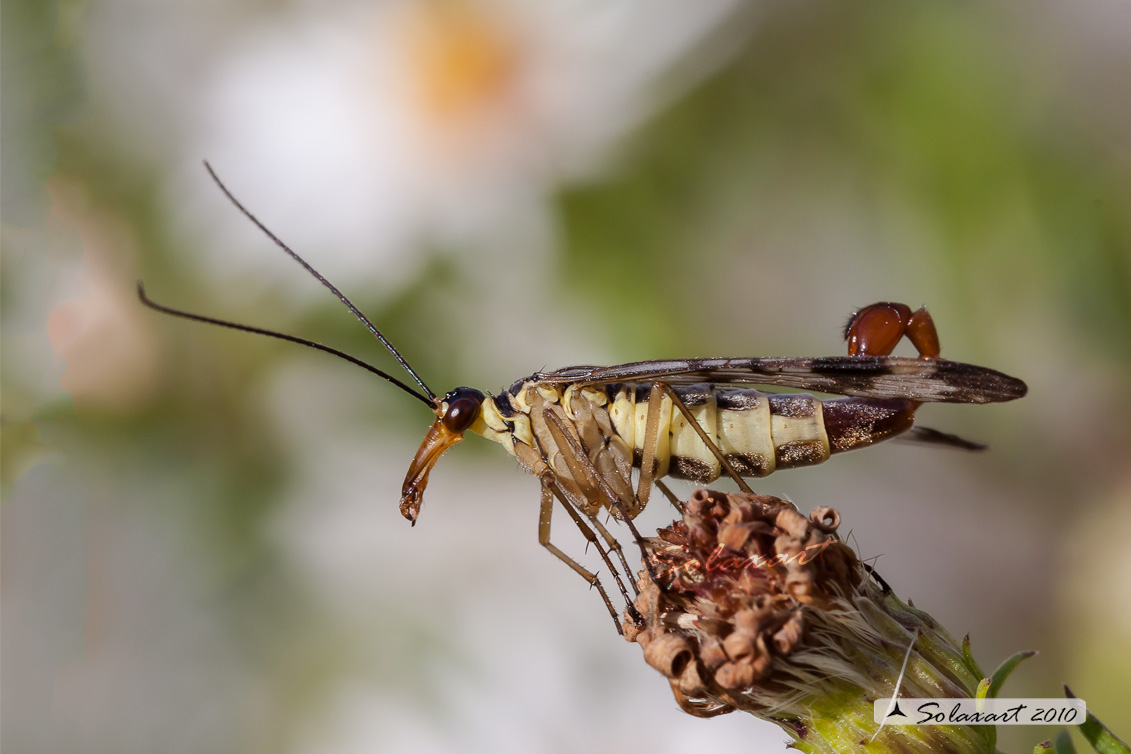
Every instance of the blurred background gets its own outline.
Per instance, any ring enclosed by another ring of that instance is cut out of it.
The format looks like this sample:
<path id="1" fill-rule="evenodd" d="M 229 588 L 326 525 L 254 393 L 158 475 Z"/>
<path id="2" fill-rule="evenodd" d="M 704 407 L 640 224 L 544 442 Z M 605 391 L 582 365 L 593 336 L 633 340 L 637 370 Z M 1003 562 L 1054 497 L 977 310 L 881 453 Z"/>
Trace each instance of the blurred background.
<path id="1" fill-rule="evenodd" d="M 840 327 L 854 308 L 882 299 L 929 305 L 947 356 L 1023 377 L 1031 395 L 1010 405 L 924 407 L 922 423 L 990 444 L 990 453 L 966 454 L 893 443 L 759 482 L 756 489 L 839 510 L 863 557 L 873 557 L 896 591 L 971 641 L 987 672 L 1015 650 L 1040 650 L 1007 684 L 1008 696 L 1059 696 L 1064 682 L 1116 727 L 1131 690 L 1131 432 L 1127 418 L 1131 337 L 1131 8 L 1119 1 L 902 3 L 617 1 L 405 0 L 400 2 L 5 0 L 3 26 L 3 708 L 2 745 L 10 752 L 500 752 L 784 750 L 784 733 L 746 716 L 696 720 L 678 711 L 662 678 L 616 635 L 598 596 L 536 543 L 538 485 L 495 445 L 472 437 L 439 464 L 415 529 L 396 511 L 401 480 L 432 416 L 414 400 L 351 365 L 294 345 L 163 317 L 137 304 L 136 279 L 161 303 L 320 340 L 394 370 L 395 363 L 339 303 L 233 209 L 200 166 L 207 158 L 239 199 L 365 310 L 438 393 L 464 384 L 494 391 L 538 369 L 663 357 L 842 354 Z M 1002 749 L 1028 751 L 1052 729 L 1008 729 Z M 578 556 L 584 545 L 561 517 L 554 540 Z M 641 518 L 653 530 L 674 516 L 658 501 Z"/>

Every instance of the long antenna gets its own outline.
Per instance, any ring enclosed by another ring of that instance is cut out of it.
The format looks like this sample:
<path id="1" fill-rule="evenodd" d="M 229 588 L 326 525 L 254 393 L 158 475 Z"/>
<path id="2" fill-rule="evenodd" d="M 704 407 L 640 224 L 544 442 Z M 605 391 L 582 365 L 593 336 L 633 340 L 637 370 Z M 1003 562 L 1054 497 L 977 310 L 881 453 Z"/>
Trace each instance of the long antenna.
<path id="1" fill-rule="evenodd" d="M 436 405 L 436 396 L 421 379 L 397 350 L 360 310 L 330 282 L 273 233 L 237 200 L 216 174 L 208 162 L 204 161 L 204 166 L 214 181 L 226 196 L 241 212 L 279 247 L 297 262 L 308 272 L 332 292 L 350 311 L 389 351 L 399 363 L 430 398 L 430 405 Z"/>
<path id="2" fill-rule="evenodd" d="M 332 354 L 352 363 L 390 382 L 432 408 L 434 408 L 434 401 L 392 376 L 379 369 L 348 354 L 326 345 L 287 334 L 232 322 L 192 313 L 158 304 L 147 297 L 142 281 L 138 281 L 137 288 L 140 301 L 146 306 L 157 311 L 173 316 L 228 328 L 267 336 L 299 344 Z"/>

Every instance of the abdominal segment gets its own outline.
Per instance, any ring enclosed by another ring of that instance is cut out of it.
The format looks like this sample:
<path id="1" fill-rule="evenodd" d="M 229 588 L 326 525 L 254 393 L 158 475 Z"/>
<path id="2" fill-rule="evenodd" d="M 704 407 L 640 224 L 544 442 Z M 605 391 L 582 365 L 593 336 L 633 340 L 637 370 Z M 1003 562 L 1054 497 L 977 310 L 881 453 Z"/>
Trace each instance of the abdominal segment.
<path id="1" fill-rule="evenodd" d="M 817 464 L 829 458 L 830 448 L 820 400 L 808 394 L 770 394 L 751 389 L 726 389 L 710 384 L 674 388 L 676 393 L 709 439 L 714 443 L 737 473 L 749 477 L 762 477 L 781 469 Z M 665 394 L 662 398 L 660 435 L 657 443 L 655 473 L 705 483 L 716 480 L 723 472 L 717 456 L 708 448 L 687 419 Z M 648 389 L 632 385 L 618 385 L 609 387 L 609 414 L 616 432 L 634 451 L 634 464 L 639 465 L 642 459 L 648 411 Z"/>

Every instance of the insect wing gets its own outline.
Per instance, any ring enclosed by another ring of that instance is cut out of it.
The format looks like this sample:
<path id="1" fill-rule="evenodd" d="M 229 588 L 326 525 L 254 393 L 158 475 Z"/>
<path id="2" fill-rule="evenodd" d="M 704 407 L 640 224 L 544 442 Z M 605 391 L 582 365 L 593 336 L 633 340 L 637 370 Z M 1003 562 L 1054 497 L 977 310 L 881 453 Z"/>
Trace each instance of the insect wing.
<path id="1" fill-rule="evenodd" d="M 843 395 L 887 399 L 908 399 L 922 402 L 981 403 L 1009 401 L 1026 395 L 1027 387 L 1022 381 L 991 369 L 948 360 L 882 356 L 843 356 L 807 358 L 787 357 L 741 358 L 715 358 L 645 361 L 607 367 L 581 366 L 535 374 L 533 379 L 552 384 L 595 384 L 663 381 L 673 386 L 704 382 L 774 385 Z"/>

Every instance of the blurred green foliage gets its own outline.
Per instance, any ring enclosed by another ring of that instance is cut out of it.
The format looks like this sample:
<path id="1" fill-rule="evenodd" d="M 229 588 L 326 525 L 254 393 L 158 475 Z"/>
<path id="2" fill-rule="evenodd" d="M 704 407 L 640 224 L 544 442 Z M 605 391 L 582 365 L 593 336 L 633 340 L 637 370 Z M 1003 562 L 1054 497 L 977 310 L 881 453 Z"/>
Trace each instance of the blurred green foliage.
<path id="1" fill-rule="evenodd" d="M 615 176 L 600 185 L 567 192 L 564 201 L 570 241 L 565 265 L 570 286 L 587 292 L 613 319 L 630 323 L 634 336 L 627 345 L 636 355 L 655 354 L 674 338 L 683 348 L 693 345 L 705 318 L 670 318 L 672 304 L 710 290 L 744 250 L 733 241 L 738 228 L 757 239 L 760 230 L 749 222 L 757 203 L 787 194 L 790 215 L 802 224 L 819 221 L 821 188 L 807 207 L 805 193 L 825 184 L 858 196 L 882 243 L 861 268 L 908 267 L 923 275 L 942 275 L 947 294 L 964 303 L 956 312 L 982 322 L 992 310 L 1033 304 L 1029 296 L 1040 291 L 1039 305 L 1058 312 L 1097 351 L 1126 365 L 1131 351 L 1131 187 L 1127 172 L 1068 109 L 1053 76 L 1053 61 L 1036 60 L 995 8 L 975 5 L 915 6 L 878 2 L 864 8 L 828 4 L 779 11 L 723 70 L 644 128 Z M 905 248 L 883 213 L 924 224 L 928 248 Z M 811 250 L 815 261 L 836 254 L 834 250 Z"/>

